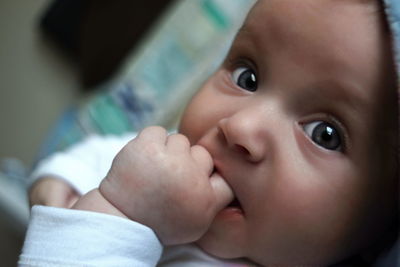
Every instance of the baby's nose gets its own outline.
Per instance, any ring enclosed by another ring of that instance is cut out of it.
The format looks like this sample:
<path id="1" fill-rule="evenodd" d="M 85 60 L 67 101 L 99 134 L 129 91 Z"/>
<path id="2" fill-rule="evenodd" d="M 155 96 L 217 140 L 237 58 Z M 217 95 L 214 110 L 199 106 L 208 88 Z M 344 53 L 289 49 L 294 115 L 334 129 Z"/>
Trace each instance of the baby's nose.
<path id="1" fill-rule="evenodd" d="M 225 118 L 219 121 L 218 126 L 226 142 L 227 146 L 248 161 L 256 163 L 262 161 L 266 155 L 268 143 L 268 133 L 264 124 L 256 118 L 250 118 L 243 112 L 235 114 L 231 117 Z"/>

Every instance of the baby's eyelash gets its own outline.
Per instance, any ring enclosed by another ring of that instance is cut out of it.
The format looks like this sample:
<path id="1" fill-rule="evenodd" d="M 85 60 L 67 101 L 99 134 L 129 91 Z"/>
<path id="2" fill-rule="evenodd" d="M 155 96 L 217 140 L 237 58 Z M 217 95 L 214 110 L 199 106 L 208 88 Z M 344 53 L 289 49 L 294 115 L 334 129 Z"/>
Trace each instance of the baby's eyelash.
<path id="1" fill-rule="evenodd" d="M 248 67 L 252 69 L 257 72 L 257 67 L 252 60 L 246 57 L 233 55 L 229 53 L 225 60 L 225 63 L 228 69 L 233 70 L 234 68 L 241 67 Z"/>

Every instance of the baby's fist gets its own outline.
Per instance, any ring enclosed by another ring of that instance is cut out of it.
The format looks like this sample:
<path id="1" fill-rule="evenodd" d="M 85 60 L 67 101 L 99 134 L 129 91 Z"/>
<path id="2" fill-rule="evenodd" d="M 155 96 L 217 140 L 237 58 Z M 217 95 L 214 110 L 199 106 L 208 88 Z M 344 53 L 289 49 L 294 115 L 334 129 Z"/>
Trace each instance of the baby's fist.
<path id="1" fill-rule="evenodd" d="M 154 230 L 162 242 L 166 245 L 178 244 L 192 242 L 201 237 L 208 228 L 216 213 L 230 202 L 232 198 L 232 193 L 229 187 L 220 176 L 211 176 L 213 169 L 213 162 L 209 153 L 202 146 L 190 146 L 189 140 L 181 134 L 175 134 L 168 136 L 166 130 L 160 127 L 150 127 L 145 129 L 133 140 L 126 145 L 117 155 L 114 160 L 110 171 L 100 186 L 100 191 L 106 199 L 131 219 L 148 226 Z"/>

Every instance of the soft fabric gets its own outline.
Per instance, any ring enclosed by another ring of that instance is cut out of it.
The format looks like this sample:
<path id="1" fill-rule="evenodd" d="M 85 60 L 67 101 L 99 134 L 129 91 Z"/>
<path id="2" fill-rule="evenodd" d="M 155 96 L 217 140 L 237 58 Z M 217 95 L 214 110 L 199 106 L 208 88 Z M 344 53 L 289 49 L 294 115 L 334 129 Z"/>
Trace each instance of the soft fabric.
<path id="1" fill-rule="evenodd" d="M 112 160 L 119 151 L 127 142 L 135 137 L 137 133 L 130 133 L 120 136 L 100 136 L 94 135 L 89 137 L 84 141 L 71 147 L 67 151 L 59 152 L 48 158 L 40 162 L 37 167 L 33 172 L 29 180 L 31 185 L 38 179 L 47 175 L 57 176 L 72 185 L 80 194 L 84 194 L 97 187 L 102 179 L 104 178 L 111 166 Z"/>
<path id="2" fill-rule="evenodd" d="M 398 79 L 400 82 L 400 1 L 396 0 L 384 0 L 386 15 L 387 13 L 388 22 L 392 33 L 393 39 L 393 48 L 395 56 L 396 68 L 397 66 Z"/>
<path id="3" fill-rule="evenodd" d="M 162 252 L 162 247 L 153 231 L 147 227 L 126 219 L 99 213 L 39 206 L 35 206 L 32 210 L 32 219 L 27 233 L 25 242 L 19 262 L 19 266 L 139 266 L 154 266 L 158 261 Z"/>
<path id="4" fill-rule="evenodd" d="M 194 245 L 175 246 L 167 247 L 162 255 L 163 248 L 153 231 L 149 228 L 136 222 L 114 216 L 94 212 L 39 206 L 33 206 L 31 221 L 19 262 L 19 266 L 94 266 L 98 267 L 105 266 L 110 267 L 115 266 L 122 267 L 126 266 L 145 267 L 154 266 L 179 267 L 183 266 L 188 267 L 233 266 L 244 266 L 243 261 L 225 261 L 214 258 L 206 254 Z M 251 264 L 247 262 L 245 266 L 251 266 Z"/>

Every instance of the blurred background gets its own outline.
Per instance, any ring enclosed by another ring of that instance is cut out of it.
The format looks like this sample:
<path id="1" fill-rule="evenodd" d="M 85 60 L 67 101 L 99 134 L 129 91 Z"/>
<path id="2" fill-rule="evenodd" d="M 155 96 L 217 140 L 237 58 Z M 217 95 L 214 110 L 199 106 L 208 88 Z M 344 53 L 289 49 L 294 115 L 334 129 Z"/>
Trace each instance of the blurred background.
<path id="1" fill-rule="evenodd" d="M 158 0 L 147 3 L 127 0 L 110 1 L 92 0 L 38 0 L 32 1 L 10 0 L 0 0 L 0 138 L 0 250 L 1 266 L 15 266 L 21 248 L 29 216 L 26 194 L 26 189 L 29 185 L 29 173 L 39 160 L 57 151 L 62 150 L 92 134 L 121 134 L 125 132 L 138 130 L 150 124 L 159 124 L 169 128 L 175 128 L 180 113 L 186 102 L 200 85 L 221 62 L 239 26 L 255 0 L 201 0 L 195 1 L 175 0 Z"/>
<path id="2" fill-rule="evenodd" d="M 45 41 L 40 37 L 38 23 L 39 17 L 50 1 L 46 0 L 26 1 L 0 0 L 0 83 L 0 159 L 11 158 L 19 159 L 24 166 L 30 166 L 51 125 L 66 107 L 80 96 L 80 85 L 72 62 L 63 57 L 53 49 L 49 49 Z M 0 257 L 2 261 L 1 266 L 15 266 L 23 238 L 23 228 L 19 226 L 14 227 L 14 222 L 9 213 L 4 212 L 3 202 L 0 217 Z M 21 192 L 16 189 L 17 193 L 12 197 L 9 190 L 16 192 L 5 184 L 5 180 L 2 176 L 0 183 L 1 191 L 7 191 L 0 196 L 1 201 L 7 202 L 20 201 Z M 18 208 L 11 204 L 10 209 Z M 8 200 L 3 200 L 4 196 Z"/>

